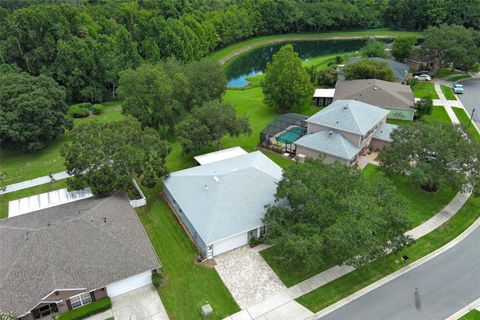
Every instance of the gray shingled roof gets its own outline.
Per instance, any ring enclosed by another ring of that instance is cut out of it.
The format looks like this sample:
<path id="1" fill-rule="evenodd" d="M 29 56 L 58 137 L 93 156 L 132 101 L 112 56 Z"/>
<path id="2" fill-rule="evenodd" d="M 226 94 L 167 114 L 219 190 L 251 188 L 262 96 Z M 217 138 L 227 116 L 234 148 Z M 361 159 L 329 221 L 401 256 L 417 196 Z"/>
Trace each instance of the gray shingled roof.
<path id="1" fill-rule="evenodd" d="M 172 173 L 164 179 L 164 184 L 193 226 L 198 234 L 207 245 L 245 231 L 261 226 L 265 211 L 265 205 L 273 203 L 277 185 L 282 175 L 282 169 L 262 153 L 258 151 L 248 154 Z"/>
<path id="2" fill-rule="evenodd" d="M 359 135 L 364 135 L 369 131 L 381 120 L 388 115 L 389 111 L 369 104 L 353 100 L 338 100 L 315 114 L 306 120 L 308 123 L 312 123 L 324 126 L 330 128 L 345 131 Z"/>
<path id="3" fill-rule="evenodd" d="M 326 154 L 350 161 L 361 151 L 341 134 L 333 130 L 326 130 L 303 136 L 293 144 L 300 146 Z"/>
<path id="4" fill-rule="evenodd" d="M 405 78 L 408 72 L 409 68 L 408 64 L 398 62 L 390 59 L 380 58 L 381 57 L 363 58 L 354 57 L 350 59 L 349 64 L 363 60 L 372 60 L 377 61 L 386 62 L 393 71 L 396 78 L 398 82 L 402 82 Z"/>
<path id="5" fill-rule="evenodd" d="M 0 220 L 0 309 L 10 311 L 19 316 L 28 312 L 39 303 L 42 298 L 56 289 L 81 288 L 91 290 L 140 273 L 160 267 L 160 263 L 152 246 L 134 209 L 130 206 L 128 198 L 125 193 L 118 193 L 110 197 L 98 199 L 92 198 L 66 204 L 6 219 Z"/>
<path id="6" fill-rule="evenodd" d="M 404 109 L 413 110 L 414 102 L 414 97 L 410 86 L 398 83 L 385 81 L 376 79 L 361 79 L 357 80 L 341 80 L 337 81 L 335 90 L 334 101 L 339 100 L 356 100 L 387 109 Z"/>
<path id="7" fill-rule="evenodd" d="M 376 131 L 373 136 L 374 139 L 390 142 L 392 141 L 391 137 L 391 133 L 396 129 L 398 128 L 398 126 L 393 124 L 383 123 Z"/>

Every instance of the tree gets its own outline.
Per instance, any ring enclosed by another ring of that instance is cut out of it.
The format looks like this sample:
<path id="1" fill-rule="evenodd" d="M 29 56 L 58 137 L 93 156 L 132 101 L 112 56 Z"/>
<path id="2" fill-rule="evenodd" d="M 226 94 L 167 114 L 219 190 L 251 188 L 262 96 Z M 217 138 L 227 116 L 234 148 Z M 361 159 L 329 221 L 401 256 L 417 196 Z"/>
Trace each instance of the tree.
<path id="1" fill-rule="evenodd" d="M 287 266 L 300 266 L 306 270 L 314 266 L 324 266 L 326 261 L 357 266 L 362 265 L 386 254 L 388 249 L 395 250 L 403 246 L 409 239 L 403 235 L 409 225 L 404 199 L 397 195 L 396 190 L 388 179 L 382 178 L 370 181 L 365 178 L 362 172 L 353 167 L 337 163 L 328 166 L 320 159 L 309 159 L 304 163 L 290 166 L 284 170 L 283 178 L 279 183 L 275 194 L 276 204 L 268 206 L 264 222 L 269 225 L 267 241 L 275 246 L 281 263 Z"/>
<path id="2" fill-rule="evenodd" d="M 324 87 L 322 86 L 330 87 L 334 87 L 337 80 L 337 70 L 335 66 L 331 66 L 327 68 L 318 68 L 318 66 L 313 66 L 306 69 L 310 77 L 312 84 L 318 87 Z"/>
<path id="3" fill-rule="evenodd" d="M 456 190 L 461 189 L 465 191 L 470 190 L 476 185 L 480 171 L 480 146 L 474 139 L 467 136 L 460 127 L 437 122 L 433 123 L 415 123 L 410 127 L 403 127 L 393 132 L 391 146 L 384 148 L 379 156 L 380 163 L 388 174 L 404 174 L 410 176 L 414 185 L 422 187 L 425 191 L 434 192 L 443 188 L 450 187 Z"/>
<path id="4" fill-rule="evenodd" d="M 386 47 L 385 43 L 382 42 L 374 39 L 369 39 L 366 43 L 361 49 L 361 54 L 363 58 L 377 57 L 386 58 L 387 56 L 386 51 L 385 53 Z"/>
<path id="5" fill-rule="evenodd" d="M 478 40 L 478 31 L 474 31 L 458 25 L 443 25 L 439 27 L 429 27 L 424 33 L 425 40 L 422 46 L 423 54 L 437 60 L 441 68 L 450 65 L 467 71 L 472 69 L 475 64 L 480 60 L 480 44 Z"/>
<path id="6" fill-rule="evenodd" d="M 195 107 L 201 106 L 206 102 L 214 100 L 221 100 L 226 88 L 226 77 L 222 67 L 218 63 L 207 58 L 191 63 L 186 66 L 186 72 L 185 72 L 189 82 L 190 91 L 190 95 L 188 98 L 188 104 L 187 108 L 191 109 Z"/>
<path id="7" fill-rule="evenodd" d="M 46 143 L 54 139 L 59 135 L 63 133 L 65 129 L 70 129 L 74 123 L 66 116 L 68 107 L 65 102 L 65 91 L 51 78 L 44 76 L 35 77 L 23 72 L 21 73 L 10 72 L 0 75 L 0 147 L 9 149 L 13 149 L 27 151 L 36 151 L 42 149 Z"/>
<path id="8" fill-rule="evenodd" d="M 173 83 L 164 69 L 161 65 L 151 65 L 145 64 L 134 70 L 130 69 L 122 71 L 119 82 L 118 93 L 125 98 L 125 102 L 122 107 L 124 113 L 132 116 L 138 120 L 143 126 L 147 126 L 156 129 L 163 127 L 173 127 L 176 117 L 183 112 L 183 106 L 180 106 L 173 95 L 174 91 Z"/>
<path id="9" fill-rule="evenodd" d="M 404 61 L 412 55 L 415 43 L 416 43 L 416 37 L 412 36 L 407 36 L 403 37 L 399 37 L 394 40 L 392 50 L 392 54 L 394 58 L 398 61 L 402 62 Z"/>
<path id="10" fill-rule="evenodd" d="M 395 76 L 393 71 L 386 62 L 380 61 L 371 60 L 365 59 L 367 60 L 362 60 L 348 64 L 344 68 L 344 72 L 346 79 L 350 80 L 357 79 L 378 79 L 388 81 L 395 81 Z"/>
<path id="11" fill-rule="evenodd" d="M 65 163 L 68 173 L 74 176 L 73 180 L 69 182 L 72 187 L 90 187 L 95 195 L 102 196 L 107 196 L 118 190 L 127 191 L 131 185 L 132 179 L 139 177 L 143 185 L 151 188 L 167 171 L 165 164 L 165 159 L 170 150 L 168 143 L 162 140 L 156 131 L 150 128 L 142 129 L 140 123 L 131 117 L 125 120 L 116 122 L 104 123 L 95 122 L 85 123 L 75 128 L 71 133 L 72 143 L 64 145 L 61 150 L 61 154 L 65 159 Z"/>
<path id="12" fill-rule="evenodd" d="M 180 137 L 182 146 L 185 153 L 196 152 L 204 147 L 209 146 L 215 143 L 218 150 L 220 150 L 223 136 L 228 135 L 232 137 L 237 137 L 241 135 L 250 135 L 251 131 L 247 116 L 237 117 L 235 108 L 229 105 L 214 101 L 204 104 L 206 105 L 194 109 L 191 115 L 188 116 L 178 125 L 177 130 Z"/>
<path id="13" fill-rule="evenodd" d="M 293 49 L 293 45 L 286 45 L 281 48 L 278 53 L 273 56 L 272 61 L 268 63 L 265 72 L 265 78 L 262 83 L 262 87 L 265 97 L 265 103 L 276 110 L 287 111 L 291 110 L 302 105 L 311 97 L 313 89 L 308 75 L 305 69 L 302 65 L 302 61 L 298 55 Z"/>
<path id="14" fill-rule="evenodd" d="M 431 98 L 423 98 L 418 101 L 415 104 L 416 113 L 415 114 L 416 118 L 420 119 L 424 117 L 423 116 L 427 115 L 431 115 L 431 114 L 433 110 L 433 102 Z"/>

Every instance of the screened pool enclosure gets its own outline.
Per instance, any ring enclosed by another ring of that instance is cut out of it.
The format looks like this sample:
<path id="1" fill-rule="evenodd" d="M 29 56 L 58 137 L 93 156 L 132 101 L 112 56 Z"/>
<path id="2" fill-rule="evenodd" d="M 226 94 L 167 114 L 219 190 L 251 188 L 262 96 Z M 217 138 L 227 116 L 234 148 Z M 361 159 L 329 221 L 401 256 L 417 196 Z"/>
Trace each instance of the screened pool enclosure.
<path id="1" fill-rule="evenodd" d="M 295 150 L 293 143 L 307 133 L 307 124 L 305 121 L 308 117 L 298 114 L 292 113 L 288 113 L 280 116 L 273 121 L 266 127 L 265 127 L 260 134 L 260 144 L 261 146 L 278 152 L 294 154 Z"/>

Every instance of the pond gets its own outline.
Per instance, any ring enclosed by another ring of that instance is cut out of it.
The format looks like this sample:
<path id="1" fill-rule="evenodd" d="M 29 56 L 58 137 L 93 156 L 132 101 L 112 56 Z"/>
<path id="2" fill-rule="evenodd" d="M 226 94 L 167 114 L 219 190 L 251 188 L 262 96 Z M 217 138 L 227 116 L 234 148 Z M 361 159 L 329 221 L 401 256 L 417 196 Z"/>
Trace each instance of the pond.
<path id="1" fill-rule="evenodd" d="M 225 70 L 228 80 L 227 87 L 243 87 L 249 85 L 247 78 L 263 73 L 268 62 L 271 61 L 273 54 L 277 53 L 281 47 L 287 44 L 292 44 L 295 50 L 303 60 L 324 55 L 340 54 L 348 52 L 353 52 L 358 50 L 366 43 L 367 39 L 351 39 L 349 40 L 329 40 L 307 41 L 294 41 L 269 45 L 251 50 L 227 63 Z"/>

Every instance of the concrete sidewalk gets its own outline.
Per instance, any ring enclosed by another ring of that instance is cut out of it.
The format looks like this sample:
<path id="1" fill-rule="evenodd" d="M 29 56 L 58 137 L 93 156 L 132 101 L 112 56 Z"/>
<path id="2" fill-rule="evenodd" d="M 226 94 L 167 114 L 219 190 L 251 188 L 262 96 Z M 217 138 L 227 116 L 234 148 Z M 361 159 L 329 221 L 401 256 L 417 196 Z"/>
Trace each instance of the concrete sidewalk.
<path id="1" fill-rule="evenodd" d="M 434 105 L 440 105 L 444 106 L 445 109 L 453 124 L 460 124 L 460 122 L 453 110 L 452 107 L 454 105 L 459 108 L 459 100 L 447 100 L 441 89 L 441 85 L 438 81 L 434 83 L 435 90 L 437 93 L 440 99 L 434 101 Z"/>
<path id="2" fill-rule="evenodd" d="M 24 181 L 6 186 L 5 190 L 4 191 L 0 191 L 0 195 L 6 194 L 12 192 L 21 190 L 41 185 L 46 184 L 52 182 L 52 177 L 53 178 L 53 180 L 62 180 L 71 177 L 65 170 L 64 172 L 54 173 L 51 178 L 50 176 L 45 176 L 29 180 Z"/>
<path id="3" fill-rule="evenodd" d="M 294 300 L 320 287 L 355 270 L 355 268 L 348 266 L 335 266 L 318 274 L 268 298 L 262 302 L 241 311 L 224 319 L 227 320 L 257 320 L 278 319 L 301 320 L 310 319 L 314 314 Z M 433 231 L 447 221 L 457 213 L 468 199 L 472 193 L 463 193 L 459 192 L 446 207 L 430 219 L 419 226 L 405 233 L 409 235 L 415 240 Z"/>

